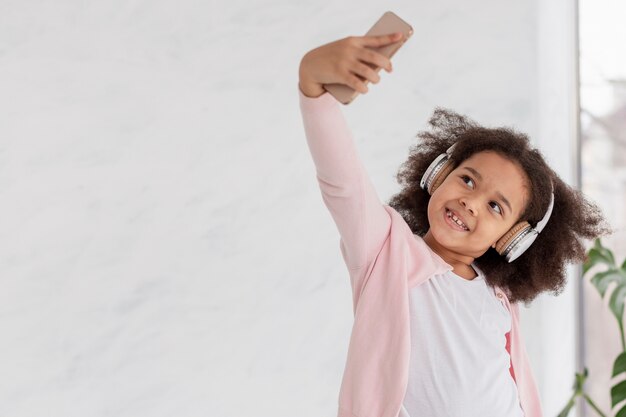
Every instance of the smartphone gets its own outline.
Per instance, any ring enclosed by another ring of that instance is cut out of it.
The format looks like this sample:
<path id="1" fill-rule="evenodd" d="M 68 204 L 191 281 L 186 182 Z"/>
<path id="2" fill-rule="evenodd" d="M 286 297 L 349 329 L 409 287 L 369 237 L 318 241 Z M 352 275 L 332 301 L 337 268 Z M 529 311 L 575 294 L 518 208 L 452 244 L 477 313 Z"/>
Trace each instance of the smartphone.
<path id="1" fill-rule="evenodd" d="M 378 36 L 397 32 L 401 32 L 403 36 L 401 40 L 376 48 L 369 48 L 380 53 L 390 59 L 405 42 L 410 38 L 413 33 L 413 28 L 406 22 L 391 11 L 386 11 L 370 29 L 365 36 Z M 336 98 L 340 102 L 346 105 L 352 102 L 359 92 L 344 84 L 335 83 L 323 84 L 323 88 Z M 379 72 L 381 68 L 369 63 L 365 63 L 371 68 Z M 356 76 L 367 84 L 370 81 L 358 75 Z"/>

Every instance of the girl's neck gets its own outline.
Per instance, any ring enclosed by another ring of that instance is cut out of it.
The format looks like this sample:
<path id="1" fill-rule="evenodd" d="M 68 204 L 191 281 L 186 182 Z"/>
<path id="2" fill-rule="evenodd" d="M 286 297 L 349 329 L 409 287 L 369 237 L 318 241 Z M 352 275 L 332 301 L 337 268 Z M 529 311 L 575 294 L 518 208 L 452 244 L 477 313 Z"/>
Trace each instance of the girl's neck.
<path id="1" fill-rule="evenodd" d="M 447 249 L 436 241 L 429 230 L 424 236 L 423 239 L 428 246 L 448 264 L 454 268 L 452 272 L 466 279 L 472 279 L 478 275 L 471 266 L 471 264 L 474 260 L 474 258 L 470 256 L 460 254 Z"/>

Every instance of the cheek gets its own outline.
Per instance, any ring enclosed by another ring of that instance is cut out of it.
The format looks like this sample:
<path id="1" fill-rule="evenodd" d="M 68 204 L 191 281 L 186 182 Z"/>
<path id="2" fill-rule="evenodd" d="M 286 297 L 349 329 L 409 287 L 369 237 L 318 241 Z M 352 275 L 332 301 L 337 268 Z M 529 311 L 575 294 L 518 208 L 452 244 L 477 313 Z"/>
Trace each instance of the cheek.
<path id="1" fill-rule="evenodd" d="M 484 218 L 480 223 L 479 229 L 475 230 L 475 235 L 481 239 L 490 240 L 498 238 L 509 230 L 505 223 L 496 219 L 492 218 Z"/>
<path id="2" fill-rule="evenodd" d="M 442 214 L 441 213 L 443 209 L 443 204 L 440 198 L 441 194 L 433 195 L 429 201 L 427 209 L 427 215 L 429 223 L 432 227 L 433 223 L 437 224 L 441 223 L 439 218 Z"/>
<path id="3" fill-rule="evenodd" d="M 443 201 L 447 199 L 446 195 L 446 191 L 445 182 L 438 187 L 434 194 L 431 195 L 428 204 L 428 211 L 431 212 L 435 210 L 436 208 L 441 206 Z"/>
<path id="4" fill-rule="evenodd" d="M 437 199 L 434 194 L 428 201 L 427 212 L 429 220 L 432 220 L 432 217 L 431 217 L 434 211 L 434 208 L 437 203 Z"/>
<path id="5" fill-rule="evenodd" d="M 510 230 L 511 226 L 508 222 L 499 221 L 495 221 L 490 225 L 489 232 L 489 238 L 492 239 L 498 239 L 500 238 Z"/>

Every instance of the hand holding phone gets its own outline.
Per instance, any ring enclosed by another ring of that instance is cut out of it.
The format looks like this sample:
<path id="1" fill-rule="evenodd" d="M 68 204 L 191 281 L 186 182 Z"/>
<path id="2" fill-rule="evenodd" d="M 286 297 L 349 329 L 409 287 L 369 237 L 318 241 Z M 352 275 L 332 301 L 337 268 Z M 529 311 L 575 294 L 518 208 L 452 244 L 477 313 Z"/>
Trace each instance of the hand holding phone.
<path id="1" fill-rule="evenodd" d="M 367 93 L 367 82 L 379 83 L 380 77 L 377 72 L 383 67 L 390 73 L 392 69 L 390 59 L 413 32 L 412 28 L 391 12 L 386 12 L 364 37 L 352 36 L 323 45 L 308 52 L 302 59 L 300 66 L 300 78 L 299 85 L 302 92 L 309 97 L 317 97 L 327 91 L 344 104 L 349 104 L 358 93 Z M 398 28 L 401 30 L 389 30 L 393 28 Z"/>
<path id="2" fill-rule="evenodd" d="M 375 52 L 385 57 L 390 60 L 391 58 L 408 39 L 413 34 L 413 30 L 411 26 L 391 11 L 386 11 L 364 36 L 377 36 L 388 33 L 400 32 L 402 35 L 401 41 L 378 46 L 372 48 Z M 356 89 L 350 85 L 338 83 L 333 83 L 322 86 L 339 101 L 347 105 L 362 91 Z M 377 75 L 381 67 L 365 62 Z M 361 74 L 357 74 L 366 86 L 369 81 L 372 81 L 371 77 L 361 78 Z"/>

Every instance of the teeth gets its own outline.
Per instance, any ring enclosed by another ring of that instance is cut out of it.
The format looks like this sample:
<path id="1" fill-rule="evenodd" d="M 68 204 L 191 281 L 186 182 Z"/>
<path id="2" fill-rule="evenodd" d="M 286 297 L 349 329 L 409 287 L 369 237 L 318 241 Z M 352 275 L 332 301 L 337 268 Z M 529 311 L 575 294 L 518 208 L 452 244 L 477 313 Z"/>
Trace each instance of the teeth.
<path id="1" fill-rule="evenodd" d="M 448 217 L 450 217 L 460 226 L 467 230 L 469 230 L 465 224 L 457 217 L 454 215 L 449 211 L 447 213 Z"/>

